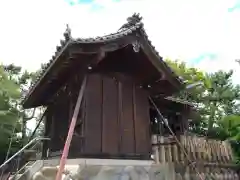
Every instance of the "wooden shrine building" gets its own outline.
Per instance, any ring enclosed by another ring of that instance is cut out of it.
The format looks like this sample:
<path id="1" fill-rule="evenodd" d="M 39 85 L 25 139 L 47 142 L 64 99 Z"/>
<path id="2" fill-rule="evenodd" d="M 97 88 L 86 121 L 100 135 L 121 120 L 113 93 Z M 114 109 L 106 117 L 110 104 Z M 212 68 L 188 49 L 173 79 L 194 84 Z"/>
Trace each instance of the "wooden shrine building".
<path id="1" fill-rule="evenodd" d="M 175 119 L 176 111 L 179 111 L 178 116 L 178 123 L 173 122 L 179 126 L 173 127 L 175 132 L 183 133 L 187 129 L 186 120 L 187 116 L 181 116 L 188 113 L 190 105 L 180 103 L 166 97 L 170 96 L 184 88 L 182 80 L 177 76 L 174 73 L 162 59 L 151 43 L 143 27 L 142 19 L 139 15 L 135 14 L 127 19 L 127 22 L 117 32 L 106 36 L 86 39 L 76 39 L 72 37 L 69 27 L 64 34 L 65 39 L 60 41 L 61 45 L 57 46 L 55 54 L 36 80 L 32 85 L 25 97 L 23 101 L 24 108 L 31 108 L 39 106 L 43 106 L 47 107 L 45 122 L 45 136 L 52 138 L 49 142 L 45 142 L 43 155 L 45 155 L 48 148 L 50 153 L 62 151 L 64 145 L 80 88 L 83 82 L 84 77 L 86 77 L 86 85 L 74 134 L 70 149 L 69 158 L 84 157 L 105 157 L 115 158 L 124 157 L 146 159 L 150 159 L 151 149 L 151 135 L 154 130 L 153 125 L 156 117 L 149 101 L 149 96 L 153 99 L 169 119 Z"/>

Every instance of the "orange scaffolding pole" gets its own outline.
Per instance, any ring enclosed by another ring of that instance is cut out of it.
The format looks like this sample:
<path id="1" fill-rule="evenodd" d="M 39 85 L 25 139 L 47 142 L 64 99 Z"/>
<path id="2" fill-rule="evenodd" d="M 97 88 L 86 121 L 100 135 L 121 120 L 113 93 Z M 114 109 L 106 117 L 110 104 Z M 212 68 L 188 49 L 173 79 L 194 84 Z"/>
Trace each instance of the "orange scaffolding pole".
<path id="1" fill-rule="evenodd" d="M 69 151 L 69 149 L 72 139 L 76 123 L 79 112 L 80 107 L 83 97 L 84 92 L 86 85 L 87 78 L 85 77 L 84 77 L 79 93 L 78 97 L 74 111 L 73 115 L 69 129 L 66 141 L 64 147 L 63 152 L 61 157 L 59 169 L 56 176 L 56 180 L 61 180 L 63 171 L 64 171 L 65 166 Z"/>

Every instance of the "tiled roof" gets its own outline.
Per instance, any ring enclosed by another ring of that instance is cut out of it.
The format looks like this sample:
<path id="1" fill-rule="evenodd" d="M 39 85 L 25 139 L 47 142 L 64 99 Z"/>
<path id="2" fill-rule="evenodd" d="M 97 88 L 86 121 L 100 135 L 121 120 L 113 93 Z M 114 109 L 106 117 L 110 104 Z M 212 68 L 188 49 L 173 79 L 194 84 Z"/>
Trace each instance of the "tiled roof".
<path id="1" fill-rule="evenodd" d="M 183 104 L 194 107 L 194 103 L 192 103 L 186 100 L 172 97 L 173 96 L 167 96 L 169 97 L 165 97 L 164 99 L 178 103 Z"/>
<path id="2" fill-rule="evenodd" d="M 28 97 L 34 90 L 43 77 L 44 77 L 53 64 L 57 61 L 58 58 L 67 47 L 72 44 L 82 44 L 82 45 L 86 44 L 105 43 L 110 42 L 115 40 L 135 33 L 136 34 L 139 32 L 146 39 L 148 44 L 152 49 L 153 53 L 155 53 L 159 59 L 163 64 L 167 70 L 171 72 L 174 77 L 182 84 L 183 84 L 183 82 L 171 69 L 163 60 L 149 39 L 144 29 L 143 24 L 141 21 L 142 19 L 143 18 L 138 15 L 140 14 L 133 14 L 132 16 L 128 18 L 128 22 L 121 27 L 116 33 L 114 33 L 104 36 L 93 38 L 73 38 L 71 35 L 71 31 L 69 27 L 67 25 L 67 28 L 64 34 L 64 40 L 60 40 L 60 46 L 56 46 L 56 51 L 55 53 L 45 67 L 41 69 L 41 71 L 36 79 L 31 85 L 29 89 L 22 98 L 22 101 L 25 101 Z"/>

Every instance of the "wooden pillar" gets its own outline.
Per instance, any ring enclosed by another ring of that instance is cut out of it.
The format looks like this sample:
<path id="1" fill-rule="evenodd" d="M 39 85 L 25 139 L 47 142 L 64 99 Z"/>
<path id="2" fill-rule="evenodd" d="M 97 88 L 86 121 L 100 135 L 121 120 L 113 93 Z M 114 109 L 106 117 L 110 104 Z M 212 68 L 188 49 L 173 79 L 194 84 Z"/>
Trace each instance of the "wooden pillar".
<path id="1" fill-rule="evenodd" d="M 163 121 L 159 115 L 157 113 L 157 118 L 158 124 L 157 122 L 158 128 L 158 132 L 159 130 L 158 134 L 162 136 L 164 135 L 164 126 Z"/>
<path id="2" fill-rule="evenodd" d="M 48 123 L 50 131 L 48 132 L 48 136 L 50 139 L 49 143 L 48 144 L 48 148 L 50 152 L 53 148 L 54 146 L 54 142 L 55 126 L 55 120 L 53 116 L 53 113 L 54 109 L 52 108 L 52 104 L 48 107 L 50 110 L 50 111 L 47 116 L 47 120 L 49 124 Z"/>
<path id="3" fill-rule="evenodd" d="M 186 134 L 189 128 L 189 120 L 188 122 L 189 114 L 189 109 L 184 107 L 181 114 L 180 121 L 181 119 L 182 129 L 182 133 L 185 134 Z"/>
<path id="4" fill-rule="evenodd" d="M 52 141 L 51 143 L 51 139 L 53 134 L 52 127 L 53 129 L 52 114 L 52 110 L 51 106 L 48 106 L 45 114 L 44 121 L 44 137 L 50 138 L 50 140 L 44 141 L 43 140 L 42 157 L 43 159 L 47 158 L 47 153 L 49 148 L 50 148 Z"/>

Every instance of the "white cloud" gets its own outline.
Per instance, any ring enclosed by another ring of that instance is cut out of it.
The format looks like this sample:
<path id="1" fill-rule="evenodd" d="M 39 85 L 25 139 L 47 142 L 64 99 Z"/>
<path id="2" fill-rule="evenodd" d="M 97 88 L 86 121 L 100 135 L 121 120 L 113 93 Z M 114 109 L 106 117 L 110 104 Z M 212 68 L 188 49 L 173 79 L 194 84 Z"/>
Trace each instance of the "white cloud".
<path id="1" fill-rule="evenodd" d="M 229 13 L 228 9 L 234 5 L 234 0 L 180 0 L 122 0 L 118 3 L 111 0 L 95 0 L 95 4 L 103 6 L 104 8 L 99 8 L 95 12 L 90 4 L 70 6 L 63 0 L 14 0 L 10 1 L 0 1 L 0 20 L 1 24 L 0 35 L 0 61 L 7 63 L 13 62 L 31 70 L 37 69 L 40 65 L 40 63 L 48 61 L 52 56 L 65 28 L 65 24 L 69 23 L 73 31 L 73 35 L 79 37 L 87 37 L 101 35 L 114 32 L 120 27 L 133 12 L 138 12 L 142 15 L 146 30 L 156 48 L 163 57 L 176 58 L 188 61 L 188 62 L 204 53 L 213 53 L 218 54 L 218 59 L 214 61 L 204 60 L 197 66 L 208 71 L 214 71 L 220 69 L 232 69 L 237 70 L 238 66 L 233 60 L 240 57 L 240 53 L 238 44 L 240 40 L 239 32 L 240 28 L 238 21 L 240 17 L 240 12 Z M 240 73 L 235 72 L 235 76 L 239 77 Z"/>

